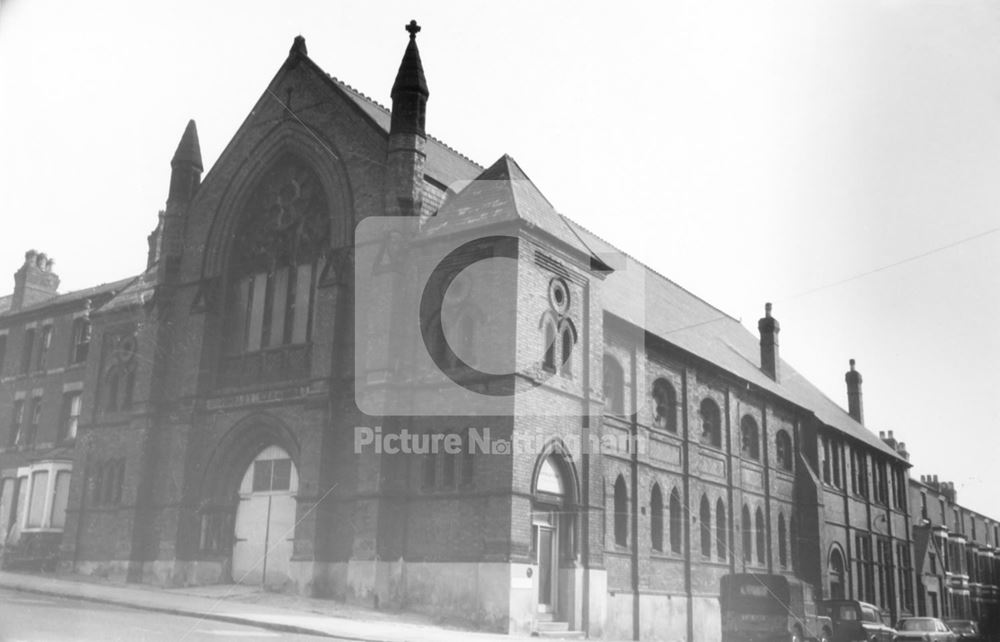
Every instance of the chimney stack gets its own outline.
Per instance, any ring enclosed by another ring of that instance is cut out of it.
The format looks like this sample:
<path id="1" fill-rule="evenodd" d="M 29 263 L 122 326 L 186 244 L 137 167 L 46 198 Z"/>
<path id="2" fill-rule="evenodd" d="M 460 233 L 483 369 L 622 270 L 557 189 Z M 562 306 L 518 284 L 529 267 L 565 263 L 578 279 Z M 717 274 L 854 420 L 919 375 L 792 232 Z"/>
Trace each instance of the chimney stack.
<path id="1" fill-rule="evenodd" d="M 765 306 L 765 316 L 758 321 L 758 328 L 760 336 L 761 370 L 775 381 L 780 381 L 780 361 L 778 335 L 780 331 L 780 324 L 772 315 L 772 305 L 769 301 Z"/>
<path id="2" fill-rule="evenodd" d="M 862 377 L 860 373 L 855 370 L 855 359 L 849 359 L 850 369 L 845 375 L 845 380 L 847 384 L 848 400 L 848 411 L 851 417 L 855 419 L 858 423 L 864 424 L 862 393 Z"/>
<path id="3" fill-rule="evenodd" d="M 16 311 L 20 309 L 48 299 L 56 295 L 60 279 L 52 270 L 54 261 L 45 254 L 37 252 L 33 249 L 25 252 L 25 260 L 22 266 L 14 275 L 15 286 L 11 302 L 11 311 Z"/>

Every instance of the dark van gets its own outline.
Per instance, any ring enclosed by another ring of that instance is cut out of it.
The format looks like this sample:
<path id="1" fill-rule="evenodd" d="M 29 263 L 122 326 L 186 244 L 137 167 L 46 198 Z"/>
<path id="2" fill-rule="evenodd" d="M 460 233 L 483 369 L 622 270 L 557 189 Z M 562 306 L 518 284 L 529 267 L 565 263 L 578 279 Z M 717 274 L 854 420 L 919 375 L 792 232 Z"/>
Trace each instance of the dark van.
<path id="1" fill-rule="evenodd" d="M 809 640 L 829 642 L 833 625 L 828 618 L 818 613 L 812 594 L 811 586 L 781 575 L 757 574 L 747 573 L 722 576 L 720 587 L 720 599 L 723 642 L 802 642 Z"/>
<path id="2" fill-rule="evenodd" d="M 888 616 L 881 611 L 877 606 L 864 602 L 852 600 L 832 600 L 821 603 L 821 610 L 831 619 L 833 626 L 832 642 L 893 642 L 897 632 L 888 624 Z"/>

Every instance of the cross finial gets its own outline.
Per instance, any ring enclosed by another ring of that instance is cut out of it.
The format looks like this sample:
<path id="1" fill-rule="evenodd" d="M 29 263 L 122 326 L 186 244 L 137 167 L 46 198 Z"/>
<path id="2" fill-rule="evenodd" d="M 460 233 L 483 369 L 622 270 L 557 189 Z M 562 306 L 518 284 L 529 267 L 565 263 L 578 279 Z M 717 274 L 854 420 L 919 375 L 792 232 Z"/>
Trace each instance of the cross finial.
<path id="1" fill-rule="evenodd" d="M 413 40 L 415 39 L 417 33 L 421 32 L 421 27 L 417 24 L 416 20 L 411 20 L 409 24 L 406 25 L 405 29 L 410 35 L 410 39 Z"/>

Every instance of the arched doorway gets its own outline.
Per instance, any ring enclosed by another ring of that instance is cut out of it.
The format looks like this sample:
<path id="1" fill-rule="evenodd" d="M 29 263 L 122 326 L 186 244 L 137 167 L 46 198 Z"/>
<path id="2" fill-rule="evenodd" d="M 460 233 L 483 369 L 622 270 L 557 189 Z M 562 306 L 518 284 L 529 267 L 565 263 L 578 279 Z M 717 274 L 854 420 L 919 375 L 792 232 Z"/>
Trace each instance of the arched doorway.
<path id="1" fill-rule="evenodd" d="M 572 560 L 575 556 L 574 517 L 575 487 L 565 458 L 558 454 L 550 454 L 542 458 L 537 468 L 533 488 L 532 519 L 532 544 L 533 560 L 538 568 L 537 588 L 538 612 L 557 614 L 568 606 L 560 604 L 560 568 L 562 560 Z"/>
<path id="2" fill-rule="evenodd" d="M 280 447 L 272 445 L 259 452 L 244 472 L 238 493 L 239 500 L 235 515 L 232 557 L 232 574 L 234 582 L 242 584 L 258 584 L 273 588 L 281 588 L 290 581 L 290 562 L 292 554 L 296 514 L 296 494 L 298 487 L 298 473 L 290 454 Z"/>

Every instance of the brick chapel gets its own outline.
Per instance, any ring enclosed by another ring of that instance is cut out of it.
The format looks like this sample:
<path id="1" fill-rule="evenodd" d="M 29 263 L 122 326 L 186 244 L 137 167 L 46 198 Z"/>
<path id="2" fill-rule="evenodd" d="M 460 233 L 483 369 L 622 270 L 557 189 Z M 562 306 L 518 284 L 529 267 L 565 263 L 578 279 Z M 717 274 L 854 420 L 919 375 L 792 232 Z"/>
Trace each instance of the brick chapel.
<path id="1" fill-rule="evenodd" d="M 459 618 L 488 630 L 523 634 L 560 628 L 596 638 L 707 641 L 719 639 L 719 582 L 724 574 L 747 571 L 782 574 L 808 585 L 818 597 L 854 597 L 879 605 L 894 616 L 928 612 L 929 600 L 983 613 L 996 598 L 998 521 L 942 513 L 933 527 L 911 503 L 940 489 L 910 481 L 906 446 L 864 427 L 861 376 L 852 360 L 846 375 L 848 410 L 833 402 L 779 356 L 779 323 L 769 304 L 754 335 L 735 319 L 639 263 L 557 211 L 509 155 L 483 167 L 425 133 L 429 93 L 412 22 L 387 109 L 318 67 L 300 36 L 212 168 L 203 167 L 195 121 L 188 122 L 171 162 L 165 209 L 151 223 L 147 263 L 122 280 L 63 294 L 51 258 L 31 250 L 15 275 L 13 294 L 0 298 L 0 542 L 5 566 L 24 564 L 159 585 L 236 583 Z M 434 362 L 466 389 L 484 393 L 531 388 L 530 400 L 499 401 L 489 417 L 474 413 L 434 412 L 367 412 L 370 400 L 399 401 L 401 366 L 419 360 L 416 333 L 401 332 L 399 343 L 358 342 L 392 323 L 417 265 L 389 264 L 385 298 L 358 291 L 358 226 L 381 217 L 412 217 L 427 244 L 461 241 L 469 254 L 514 259 L 512 271 L 495 284 L 457 293 L 466 343 Z M 506 441 L 528 438 L 540 446 L 531 452 L 390 453 L 356 449 L 356 427 L 416 433 L 445 432 L 468 445 L 470 427 L 486 425 Z M 951 599 L 949 591 L 971 590 L 926 567 L 937 540 L 967 547 L 970 537 L 948 538 L 948 529 L 980 524 L 973 546 L 984 570 L 977 599 Z M 473 351 L 502 338 L 517 356 L 511 375 L 485 375 L 474 367 Z M 636 447 L 582 452 L 570 445 L 596 436 Z M 496 301 L 509 301 L 511 314 L 499 321 Z M 360 299 L 374 302 L 368 316 L 357 314 Z"/>

